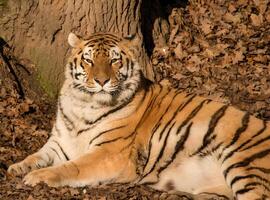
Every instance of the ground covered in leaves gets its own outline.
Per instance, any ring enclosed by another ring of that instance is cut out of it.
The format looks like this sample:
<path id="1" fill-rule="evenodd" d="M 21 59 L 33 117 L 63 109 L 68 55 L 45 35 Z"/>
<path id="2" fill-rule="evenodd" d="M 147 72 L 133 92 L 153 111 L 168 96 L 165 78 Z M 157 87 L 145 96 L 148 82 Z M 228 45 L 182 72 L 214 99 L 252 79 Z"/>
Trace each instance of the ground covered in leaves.
<path id="1" fill-rule="evenodd" d="M 187 6 L 183 8 L 168 7 L 170 32 L 167 45 L 154 49 L 152 60 L 157 79 L 168 77 L 175 87 L 209 97 L 216 100 L 228 103 L 254 114 L 258 117 L 270 120 L 270 4 L 268 0 L 240 0 L 236 1 L 222 0 L 217 1 L 191 0 Z M 188 199 L 188 196 L 177 196 L 155 191 L 147 187 L 132 185 L 120 185 L 116 184 L 107 186 L 76 188 L 65 187 L 56 189 L 41 184 L 33 188 L 23 185 L 20 177 L 10 177 L 5 173 L 9 165 L 20 160 L 39 149 L 47 140 L 54 119 L 55 106 L 42 98 L 40 94 L 32 91 L 30 86 L 27 82 L 31 83 L 31 66 L 26 63 L 25 68 L 11 56 L 7 46 L 1 43 L 0 76 L 0 183 L 0 199 L 129 199 Z"/>
<path id="2" fill-rule="evenodd" d="M 224 0 L 213 1 L 205 0 L 190 0 L 190 3 L 184 8 L 168 8 L 169 16 L 170 32 L 167 45 L 161 47 L 155 48 L 152 60 L 158 79 L 169 77 L 174 86 L 192 92 L 223 102 L 229 103 L 241 109 L 246 110 L 263 119 L 270 119 L 270 4 L 269 0 L 236 0 L 238 1 Z"/>

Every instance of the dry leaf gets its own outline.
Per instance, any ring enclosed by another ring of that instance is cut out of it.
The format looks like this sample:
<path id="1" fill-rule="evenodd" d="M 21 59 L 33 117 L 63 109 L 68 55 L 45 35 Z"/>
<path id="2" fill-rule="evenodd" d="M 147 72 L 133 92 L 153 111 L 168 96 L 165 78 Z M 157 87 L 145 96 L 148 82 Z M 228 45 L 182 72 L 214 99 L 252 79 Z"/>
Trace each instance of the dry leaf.
<path id="1" fill-rule="evenodd" d="M 206 19 L 202 20 L 201 21 L 201 28 L 205 35 L 206 33 L 206 35 L 212 32 L 212 27 L 214 26 L 212 26 L 210 21 Z"/>
<path id="2" fill-rule="evenodd" d="M 269 0 L 253 0 L 253 1 L 258 8 L 259 8 L 260 12 L 260 14 L 264 14 L 267 8 L 267 4 L 269 3 Z"/>
<path id="3" fill-rule="evenodd" d="M 254 26 L 261 26 L 263 22 L 263 16 L 261 14 L 257 15 L 255 14 L 251 14 L 250 19 L 251 17 L 251 21 Z"/>
<path id="4" fill-rule="evenodd" d="M 187 53 L 186 51 L 183 51 L 182 45 L 180 42 L 174 50 L 174 51 L 176 58 L 177 58 L 181 60 L 189 55 Z"/>
<path id="5" fill-rule="evenodd" d="M 240 51 L 236 51 L 235 54 L 235 55 L 232 60 L 233 64 L 237 64 L 238 62 L 243 61 L 244 57 L 245 58 L 242 51 L 238 50 Z"/>
<path id="6" fill-rule="evenodd" d="M 227 12 L 224 16 L 225 17 L 223 17 L 226 22 L 231 22 L 235 24 L 241 22 L 241 18 L 240 15 L 232 15 L 232 14 Z"/>

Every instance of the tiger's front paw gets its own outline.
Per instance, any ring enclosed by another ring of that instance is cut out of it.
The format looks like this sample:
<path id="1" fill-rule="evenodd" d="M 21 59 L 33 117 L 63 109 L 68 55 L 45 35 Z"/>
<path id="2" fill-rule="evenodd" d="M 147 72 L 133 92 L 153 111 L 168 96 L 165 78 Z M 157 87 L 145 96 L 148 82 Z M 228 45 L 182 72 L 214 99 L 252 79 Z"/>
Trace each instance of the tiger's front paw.
<path id="1" fill-rule="evenodd" d="M 16 176 L 25 174 L 29 172 L 42 167 L 47 165 L 46 164 L 45 161 L 35 156 L 30 156 L 28 157 L 22 161 L 14 164 L 8 167 L 8 173 Z"/>
<path id="2" fill-rule="evenodd" d="M 34 186 L 39 183 L 43 182 L 52 187 L 55 187 L 62 186 L 61 178 L 61 174 L 58 174 L 60 173 L 56 171 L 54 167 L 50 167 L 42 169 L 41 169 L 31 172 L 24 177 L 23 182 L 27 185 Z"/>

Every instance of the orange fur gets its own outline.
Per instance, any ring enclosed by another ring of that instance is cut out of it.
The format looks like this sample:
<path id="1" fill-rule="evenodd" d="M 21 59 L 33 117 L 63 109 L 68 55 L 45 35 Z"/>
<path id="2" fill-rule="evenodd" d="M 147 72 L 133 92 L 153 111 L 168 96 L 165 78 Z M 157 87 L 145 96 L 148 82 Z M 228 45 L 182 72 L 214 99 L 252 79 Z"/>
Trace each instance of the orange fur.
<path id="1" fill-rule="evenodd" d="M 129 50 L 128 42 L 121 43 L 122 39 L 110 34 L 98 34 L 91 36 L 88 40 L 79 42 L 75 36 L 71 37 L 71 44 L 76 46 L 70 59 L 70 70 L 61 92 L 56 123 L 52 131 L 53 135 L 48 142 L 40 151 L 21 162 L 10 167 L 8 172 L 17 174 L 29 171 L 21 168 L 22 164 L 29 166 L 34 155 L 39 160 L 47 163 L 47 167 L 29 172 L 24 179 L 27 184 L 34 185 L 42 181 L 52 186 L 68 185 L 73 186 L 92 185 L 111 182 L 134 182 L 148 184 L 155 188 L 163 190 L 169 189 L 182 190 L 198 195 L 204 195 L 208 193 L 215 193 L 229 199 L 234 198 L 241 200 L 270 199 L 270 127 L 269 122 L 264 122 L 244 112 L 229 106 L 200 97 L 184 93 L 172 88 L 165 83 L 154 84 L 142 77 L 134 56 Z M 93 96 L 100 92 L 85 91 L 88 86 L 94 87 L 94 79 L 99 79 L 101 87 L 106 87 L 105 80 L 111 80 L 108 91 L 114 91 L 110 97 L 110 92 L 103 91 L 96 101 Z M 83 82 L 75 87 L 73 70 L 82 64 L 85 74 L 83 78 L 76 80 Z M 87 61 L 81 60 L 83 50 L 91 44 L 91 49 L 86 54 L 92 54 Z M 124 79 L 119 77 L 118 71 L 124 68 L 122 72 Z M 102 96 L 105 92 L 108 99 L 103 101 Z M 114 44 L 120 51 L 111 49 Z M 131 93 L 125 93 L 124 87 Z M 53 159 L 53 163 L 49 164 L 49 159 Z M 118 60 L 114 64 L 113 59 Z"/>

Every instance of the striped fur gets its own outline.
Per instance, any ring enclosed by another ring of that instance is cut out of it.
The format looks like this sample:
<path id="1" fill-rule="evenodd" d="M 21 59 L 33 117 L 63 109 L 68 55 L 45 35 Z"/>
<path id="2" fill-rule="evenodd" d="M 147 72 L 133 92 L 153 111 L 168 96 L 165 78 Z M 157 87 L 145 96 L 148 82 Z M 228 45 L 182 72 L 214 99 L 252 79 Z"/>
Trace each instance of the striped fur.
<path id="1" fill-rule="evenodd" d="M 121 182 L 135 182 L 141 184 L 147 184 L 157 189 L 183 191 L 199 195 L 213 195 L 227 199 L 250 200 L 270 198 L 270 124 L 235 108 L 194 95 L 184 93 L 169 87 L 165 81 L 158 84 L 154 84 L 144 78 L 136 61 L 136 57 L 130 49 L 134 47 L 134 41 L 123 39 L 111 34 L 101 33 L 92 36 L 86 40 L 81 40 L 72 33 L 69 37 L 69 43 L 74 47 L 66 69 L 66 78 L 60 94 L 56 121 L 50 139 L 39 151 L 20 162 L 11 166 L 8 171 L 14 174 L 20 174 L 29 173 L 24 177 L 25 184 L 34 185 L 42 181 L 52 186 L 59 186 L 68 185 L 72 186 L 95 185 L 100 183 Z"/>

